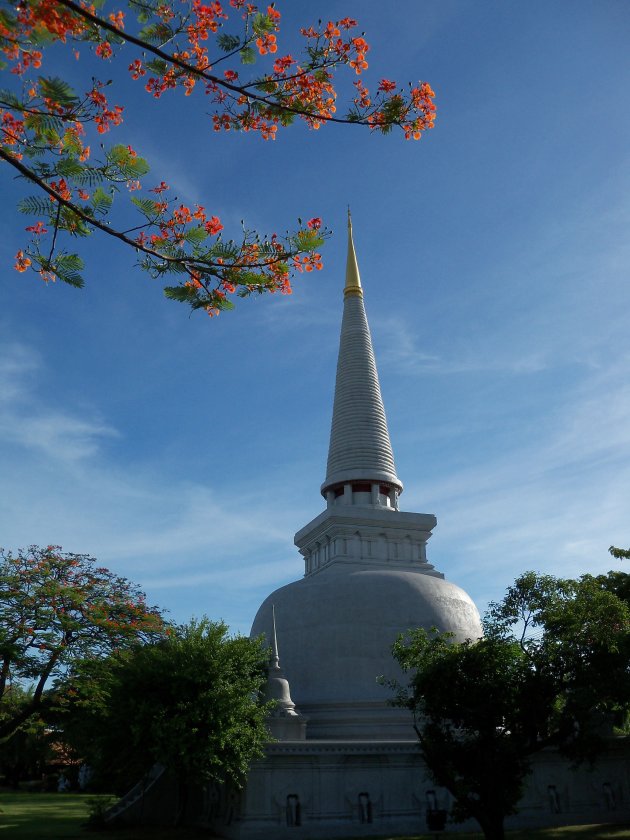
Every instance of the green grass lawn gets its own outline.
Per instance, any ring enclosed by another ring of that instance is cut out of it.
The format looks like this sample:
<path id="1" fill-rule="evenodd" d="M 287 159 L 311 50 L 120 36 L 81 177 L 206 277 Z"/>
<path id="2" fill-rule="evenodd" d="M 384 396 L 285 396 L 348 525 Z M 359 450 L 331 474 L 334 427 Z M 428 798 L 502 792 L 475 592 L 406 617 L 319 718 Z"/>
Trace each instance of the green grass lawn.
<path id="1" fill-rule="evenodd" d="M 64 838 L 76 838 L 82 836 L 81 824 L 85 822 L 87 815 L 86 800 L 84 796 L 75 795 L 15 793 L 0 793 L 0 838 L 9 840 L 27 838 L 31 840 L 53 838 L 57 840 Z"/>
<path id="2" fill-rule="evenodd" d="M 211 836 L 206 832 L 189 828 L 175 829 L 127 829 L 103 831 L 86 831 L 84 826 L 89 814 L 91 795 L 47 793 L 9 793 L 1 792 L 0 797 L 0 840 L 102 840 L 200 840 Z M 531 831 L 507 832 L 510 840 L 593 840 L 630 840 L 630 826 L 601 826 L 568 827 Z M 480 840 L 481 834 L 464 834 L 447 831 L 440 836 L 450 837 L 454 840 Z M 402 838 L 397 840 L 433 840 L 434 834 Z"/>
<path id="3" fill-rule="evenodd" d="M 93 795 L 79 794 L 0 792 L 0 840 L 92 840 L 170 840 L 187 840 L 200 837 L 208 838 L 210 834 L 188 829 L 128 829 L 100 831 L 86 830 L 85 825 L 90 812 L 90 801 L 94 799 Z"/>

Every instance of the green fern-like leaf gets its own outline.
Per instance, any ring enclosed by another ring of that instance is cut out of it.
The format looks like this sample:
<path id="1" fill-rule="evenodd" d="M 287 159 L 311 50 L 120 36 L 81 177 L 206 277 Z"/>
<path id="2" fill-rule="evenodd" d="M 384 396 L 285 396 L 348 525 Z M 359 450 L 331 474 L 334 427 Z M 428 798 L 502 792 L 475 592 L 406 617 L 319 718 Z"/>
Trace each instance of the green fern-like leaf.
<path id="1" fill-rule="evenodd" d="M 117 144 L 108 151 L 106 156 L 109 164 L 113 169 L 111 175 L 113 180 L 133 180 L 141 177 L 149 172 L 150 168 L 146 160 L 131 153 L 127 147 L 121 144 Z"/>
<path id="2" fill-rule="evenodd" d="M 111 195 L 105 192 L 102 187 L 97 187 L 90 200 L 90 204 L 96 213 L 106 214 L 111 207 L 113 202 L 113 199 Z"/>
<path id="3" fill-rule="evenodd" d="M 256 54 L 253 48 L 249 47 L 244 47 L 240 52 L 240 59 L 242 64 L 246 65 L 250 65 L 256 63 Z"/>
<path id="4" fill-rule="evenodd" d="M 151 199 L 146 198 L 132 197 L 131 201 L 148 219 L 152 220 L 161 215 L 156 206 L 156 202 Z"/>
<path id="5" fill-rule="evenodd" d="M 18 204 L 18 211 L 24 214 L 41 216 L 43 215 L 48 216 L 50 209 L 50 202 L 48 199 L 41 196 L 30 196 L 21 200 Z"/>
<path id="6" fill-rule="evenodd" d="M 105 178 L 105 175 L 101 168 L 86 167 L 82 167 L 82 171 L 74 176 L 76 184 L 93 186 L 102 182 Z"/>
<path id="7" fill-rule="evenodd" d="M 92 227 L 80 216 L 71 209 L 66 207 L 62 207 L 59 216 L 59 229 L 68 231 L 73 236 L 85 237 L 91 235 L 92 231 Z M 83 210 L 90 215 L 93 215 L 90 208 L 87 207 Z"/>
<path id="8" fill-rule="evenodd" d="M 197 299 L 197 291 L 194 287 L 183 286 L 168 286 L 164 288 L 164 295 L 170 299 L 182 302 L 190 303 Z"/>
<path id="9" fill-rule="evenodd" d="M 315 230 L 300 230 L 293 240 L 298 250 L 311 252 L 321 247 L 324 243 L 324 241 L 320 234 Z"/>
<path id="10" fill-rule="evenodd" d="M 161 59 L 155 58 L 146 63 L 146 68 L 157 75 L 162 76 L 167 72 L 168 68 L 167 62 Z"/>
<path id="11" fill-rule="evenodd" d="M 17 25 L 17 21 L 16 17 L 12 12 L 7 9 L 0 9 L 0 25 L 9 30 L 14 31 Z"/>
<path id="12" fill-rule="evenodd" d="M 61 254 L 56 257 L 51 266 L 51 268 L 61 281 L 81 289 L 84 285 L 84 280 L 80 273 L 84 266 L 82 259 L 76 254 Z"/>
<path id="13" fill-rule="evenodd" d="M 230 52 L 236 49 L 240 43 L 240 38 L 237 36 L 222 33 L 217 36 L 217 46 L 224 52 Z"/>
<path id="14" fill-rule="evenodd" d="M 173 36 L 173 30 L 166 24 L 162 22 L 156 22 L 143 27 L 138 35 L 139 38 L 153 45 L 159 46 L 169 41 Z"/>
<path id="15" fill-rule="evenodd" d="M 0 101 L 7 107 L 14 108 L 20 110 L 23 106 L 23 104 L 19 97 L 16 96 L 12 91 L 5 89 L 0 89 Z"/>
<path id="16" fill-rule="evenodd" d="M 75 179 L 78 177 L 80 178 L 83 172 L 83 166 L 77 159 L 70 157 L 60 159 L 56 167 L 57 173 L 65 178 L 71 178 Z"/>
<path id="17" fill-rule="evenodd" d="M 273 31 L 274 27 L 274 22 L 268 15 L 261 13 L 257 13 L 252 22 L 252 26 L 253 32 L 257 35 Z"/>
<path id="18" fill-rule="evenodd" d="M 26 146 L 23 150 L 24 155 L 30 158 L 40 157 L 47 153 L 47 149 L 39 146 Z"/>
<path id="19" fill-rule="evenodd" d="M 185 232 L 184 237 L 185 240 L 195 245 L 199 244 L 207 239 L 209 235 L 207 231 L 202 227 L 194 227 Z"/>
<path id="20" fill-rule="evenodd" d="M 271 282 L 266 276 L 254 271 L 243 271 L 238 273 L 238 281 L 239 285 L 247 286 L 251 285 L 256 286 L 265 286 L 270 284 Z"/>
<path id="21" fill-rule="evenodd" d="M 38 81 L 41 94 L 46 98 L 54 101 L 63 107 L 71 107 L 79 103 L 79 99 L 72 87 L 62 79 L 55 77 L 46 78 L 41 76 Z"/>
<path id="22" fill-rule="evenodd" d="M 127 173 L 126 175 L 127 179 L 134 179 L 139 178 L 145 175 L 150 171 L 150 167 L 145 159 L 140 157 L 133 157 L 125 167 L 121 167 L 121 172 Z"/>
<path id="23" fill-rule="evenodd" d="M 46 46 L 53 43 L 58 37 L 50 32 L 47 28 L 41 25 L 36 25 L 29 35 L 29 42 L 37 46 Z"/>
<path id="24" fill-rule="evenodd" d="M 214 259 L 221 258 L 226 261 L 233 261 L 238 257 L 240 250 L 232 241 L 224 242 L 218 241 L 209 250 L 208 255 Z"/>

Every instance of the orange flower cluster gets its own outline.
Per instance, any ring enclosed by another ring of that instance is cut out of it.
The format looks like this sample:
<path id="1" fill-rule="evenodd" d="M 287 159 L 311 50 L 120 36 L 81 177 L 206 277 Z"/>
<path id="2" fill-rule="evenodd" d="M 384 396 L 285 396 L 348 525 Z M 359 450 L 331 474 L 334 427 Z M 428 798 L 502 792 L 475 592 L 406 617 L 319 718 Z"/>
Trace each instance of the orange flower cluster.
<path id="1" fill-rule="evenodd" d="M 86 163 L 90 155 L 86 127 L 98 136 L 121 124 L 124 108 L 108 103 L 104 83 L 95 79 L 87 93 L 74 92 L 63 80 L 41 76 L 30 80 L 28 72 L 41 66 L 43 51 L 35 47 L 52 42 L 86 43 L 99 59 L 113 60 L 120 49 L 134 49 L 130 36 L 146 40 L 145 51 L 126 65 L 133 80 L 144 78 L 143 86 L 155 98 L 180 87 L 188 97 L 200 82 L 211 103 L 213 130 L 256 131 L 265 139 L 275 139 L 278 129 L 298 117 L 315 130 L 327 121 L 359 123 L 380 131 L 397 124 L 408 139 L 416 139 L 435 122 L 434 91 L 424 82 L 404 94 L 391 79 L 381 79 L 373 95 L 358 78 L 348 114 L 338 117 L 333 72 L 344 66 L 360 76 L 368 66 L 369 43 L 356 33 L 357 21 L 348 17 L 300 30 L 305 40 L 302 56 L 279 54 L 280 14 L 272 4 L 261 8 L 246 0 L 228 0 L 243 20 L 240 34 L 222 30 L 231 13 L 225 0 L 186 0 L 143 4 L 142 21 L 129 23 L 121 10 L 106 11 L 89 0 L 79 0 L 80 8 L 70 9 L 58 0 L 22 0 L 0 20 L 0 52 L 8 61 L 11 72 L 24 78 L 17 104 L 0 109 L 0 146 L 17 162 L 30 147 L 44 148 L 44 155 L 26 160 L 42 186 L 49 185 L 68 206 L 51 205 L 50 213 L 41 210 L 45 220 L 26 228 L 34 237 L 29 250 L 16 255 L 16 268 L 22 272 L 32 265 L 46 282 L 59 278 L 78 284 L 75 268 L 67 268 L 67 278 L 62 277 L 63 264 L 39 250 L 38 239 L 53 228 L 56 242 L 58 230 L 84 235 L 94 220 L 108 213 L 113 194 L 127 195 L 140 189 L 146 163 L 119 145 L 117 156 L 104 151 L 105 161 Z M 157 277 L 171 270 L 188 273 L 185 289 L 166 287 L 171 296 L 216 314 L 229 304 L 228 296 L 262 290 L 291 294 L 290 271 L 309 272 L 322 269 L 321 258 L 315 251 L 327 235 L 318 216 L 310 219 L 302 230 L 280 242 L 274 235 L 262 245 L 248 233 L 239 246 L 219 240 L 203 245 L 206 237 L 218 237 L 224 228 L 219 218 L 199 206 L 175 205 L 163 195 L 169 188 L 163 181 L 151 190 L 156 199 L 129 197 L 147 221 L 135 228 L 135 239 L 111 227 L 115 234 L 143 252 L 143 266 Z M 95 181 L 95 172 L 114 185 L 109 192 L 98 187 L 88 193 L 84 186 Z M 265 68 L 244 78 L 247 66 L 263 58 Z M 234 58 L 238 65 L 213 71 L 211 65 Z M 37 213 L 40 205 L 32 199 L 29 206 Z M 211 41 L 218 53 L 209 55 Z"/>
<path id="2" fill-rule="evenodd" d="M 224 13 L 220 2 L 211 2 L 207 4 L 203 4 L 198 0 L 193 0 L 192 7 L 191 22 L 187 28 L 188 37 L 191 45 L 195 45 L 201 40 L 205 41 L 209 39 L 209 32 L 216 33 L 219 27 L 221 20 L 227 20 L 228 16 Z"/>
<path id="3" fill-rule="evenodd" d="M 311 272 L 315 269 L 320 271 L 323 267 L 321 259 L 321 255 L 317 253 L 312 253 L 301 257 L 298 255 L 294 256 L 293 261 L 293 265 L 294 269 L 300 272 L 304 271 Z"/>
<path id="4" fill-rule="evenodd" d="M 7 26 L 0 21 L 0 37 L 2 41 L 0 48 L 9 62 L 16 64 L 12 71 L 20 75 L 25 71 L 29 64 L 24 62 L 24 51 L 22 45 L 27 42 L 34 29 L 38 28 L 48 33 L 54 41 L 58 40 L 64 42 L 70 37 L 76 37 L 85 33 L 88 27 L 84 19 L 65 7 L 52 0 L 32 0 L 32 2 L 18 4 L 17 25 L 17 31 Z M 17 61 L 22 54 L 22 62 Z M 41 63 L 41 52 L 38 61 Z"/>
<path id="5" fill-rule="evenodd" d="M 109 14 L 109 20 L 117 29 L 124 30 L 124 13 L 121 11 L 117 11 L 119 12 Z"/>
<path id="6" fill-rule="evenodd" d="M 93 118 L 99 135 L 109 131 L 110 127 L 120 125 L 123 120 L 123 106 L 117 106 L 110 107 L 105 95 L 102 93 L 103 83 L 95 81 L 93 88 L 87 94 L 87 99 L 94 107 L 96 112 Z"/>
<path id="7" fill-rule="evenodd" d="M 160 181 L 162 182 L 157 186 L 149 191 L 159 195 L 170 188 L 169 187 L 164 181 Z"/>
<path id="8" fill-rule="evenodd" d="M 382 79 L 378 87 L 378 91 L 381 92 L 388 93 L 393 92 L 396 88 L 396 83 L 392 81 L 386 79 Z"/>
<path id="9" fill-rule="evenodd" d="M 19 250 L 16 255 L 16 259 L 15 268 L 18 272 L 25 272 L 31 264 L 31 260 L 26 256 L 22 250 Z"/>
<path id="10" fill-rule="evenodd" d="M 97 56 L 103 59 L 108 59 L 112 57 L 113 51 L 111 45 L 108 41 L 103 41 L 96 47 L 95 52 Z"/>
<path id="11" fill-rule="evenodd" d="M 310 128 L 318 129 L 324 121 L 336 118 L 336 93 L 332 84 L 332 70 L 341 65 L 347 65 L 360 75 L 368 66 L 366 56 L 370 48 L 364 37 L 349 34 L 358 24 L 353 18 L 345 18 L 336 22 L 329 21 L 318 29 L 311 26 L 300 31 L 307 40 L 307 55 L 318 57 L 316 62 L 302 66 L 291 54 L 274 59 L 273 73 L 263 77 L 261 83 L 266 95 L 253 100 L 250 93 L 227 90 L 215 82 L 207 83 L 206 92 L 212 96 L 218 111 L 213 115 L 214 131 L 234 129 L 248 131 L 257 130 L 267 139 L 275 137 L 273 126 L 281 124 L 283 108 L 294 112 L 307 122 Z M 384 78 L 379 84 L 376 100 L 372 100 L 368 90 L 359 80 L 354 104 L 357 110 L 352 116 L 353 121 L 361 121 L 378 130 L 395 123 L 402 127 L 406 137 L 417 137 L 419 131 L 432 126 L 431 107 L 426 98 L 405 101 L 398 95 L 394 95 L 397 83 Z M 263 33 L 255 41 L 261 55 L 276 51 L 277 39 L 273 33 Z M 234 84 L 239 77 L 235 70 L 224 71 L 225 80 Z M 278 15 L 272 19 L 277 32 Z M 248 13 L 255 10 L 253 6 L 247 5 Z"/>
<path id="12" fill-rule="evenodd" d="M 136 80 L 145 75 L 147 70 L 144 70 L 142 63 L 139 59 L 135 59 L 129 66 L 128 69 L 131 74 L 132 79 Z"/>
<path id="13" fill-rule="evenodd" d="M 260 55 L 264 55 L 268 53 L 277 53 L 277 48 L 276 37 L 273 33 L 268 33 L 256 39 L 256 45 L 259 51 Z"/>
<path id="14" fill-rule="evenodd" d="M 15 118 L 11 112 L 0 109 L 0 142 L 3 146 L 10 147 L 17 147 L 24 142 L 25 133 L 24 132 L 25 127 L 22 119 Z M 21 152 L 15 152 L 15 156 L 19 159 L 23 158 Z"/>
<path id="15" fill-rule="evenodd" d="M 72 194 L 65 179 L 61 178 L 58 182 L 53 180 L 50 183 L 50 187 L 63 199 L 68 201 L 72 199 Z M 56 200 L 51 197 L 51 200 Z"/>
<path id="16" fill-rule="evenodd" d="M 46 234 L 48 231 L 44 226 L 44 225 L 41 221 L 37 221 L 36 225 L 28 226 L 24 229 L 28 232 L 31 232 L 36 235 Z"/>
<path id="17" fill-rule="evenodd" d="M 360 74 L 363 70 L 368 68 L 368 64 L 365 59 L 365 55 L 369 49 L 369 46 L 362 37 L 360 38 L 354 38 L 351 42 L 355 52 L 355 57 L 349 60 L 349 66 L 354 68 L 356 73 Z"/>

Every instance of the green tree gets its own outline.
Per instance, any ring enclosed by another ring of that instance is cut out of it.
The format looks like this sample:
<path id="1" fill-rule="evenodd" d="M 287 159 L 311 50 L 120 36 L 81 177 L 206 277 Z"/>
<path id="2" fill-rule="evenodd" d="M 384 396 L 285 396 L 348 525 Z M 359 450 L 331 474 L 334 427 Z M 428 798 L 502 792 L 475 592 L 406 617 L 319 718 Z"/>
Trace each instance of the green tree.
<path id="1" fill-rule="evenodd" d="M 396 685 L 396 703 L 412 709 L 422 754 L 435 783 L 448 789 L 455 799 L 452 818 L 457 821 L 472 817 L 479 822 L 487 840 L 502 840 L 504 817 L 515 812 L 534 753 L 553 745 L 574 761 L 594 760 L 605 741 L 603 734 L 612 714 L 630 708 L 630 604 L 616 593 L 624 583 L 615 574 L 564 581 L 527 572 L 515 582 L 501 602 L 491 605 L 484 623 L 485 635 L 481 640 L 454 643 L 450 635 L 416 629 L 396 642 L 393 654 L 410 677 L 409 686 Z"/>
<path id="2" fill-rule="evenodd" d="M 44 548 L 32 547 L 14 553 L 0 549 L 0 739 L 9 737 L 34 715 L 44 713 L 50 706 L 53 696 L 46 690 L 51 680 L 63 676 L 81 660 L 108 656 L 113 650 L 128 648 L 160 635 L 164 630 L 162 618 L 156 608 L 148 608 L 143 594 L 134 584 L 97 565 L 93 558 L 86 555 L 63 553 L 59 547 L 51 546 Z M 20 695 L 20 702 L 14 702 L 16 689 Z"/>
<path id="3" fill-rule="evenodd" d="M 269 739 L 265 718 L 268 708 L 262 699 L 269 653 L 261 641 L 239 636 L 229 637 L 226 624 L 205 619 L 170 628 L 166 638 L 100 663 L 86 662 L 64 689 L 66 709 L 59 721 L 67 739 L 96 770 L 98 776 L 122 792 L 141 778 L 156 763 L 162 763 L 177 780 L 180 795 L 179 812 L 184 813 L 188 786 L 210 781 L 227 782 L 240 787 L 244 782 L 251 760 L 263 754 L 263 746 Z M 95 681 L 101 687 L 98 694 L 92 689 Z"/>
<path id="4" fill-rule="evenodd" d="M 41 716 L 33 713 L 12 735 L 0 742 L 0 773 L 4 778 L 4 783 L 17 788 L 21 780 L 28 779 L 40 779 L 53 756 L 51 733 Z M 32 691 L 13 684 L 5 699 L 5 708 L 10 716 L 18 716 L 22 706 L 29 702 Z"/>

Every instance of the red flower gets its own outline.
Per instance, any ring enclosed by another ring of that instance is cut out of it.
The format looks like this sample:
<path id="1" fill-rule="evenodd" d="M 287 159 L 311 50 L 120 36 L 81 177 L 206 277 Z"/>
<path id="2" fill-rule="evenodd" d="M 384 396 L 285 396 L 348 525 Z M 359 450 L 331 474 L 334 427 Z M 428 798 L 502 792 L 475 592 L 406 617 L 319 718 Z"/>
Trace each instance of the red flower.
<path id="1" fill-rule="evenodd" d="M 396 88 L 396 83 L 392 81 L 386 79 L 382 79 L 378 87 L 378 90 L 386 93 L 394 91 Z"/>
<path id="2" fill-rule="evenodd" d="M 205 229 L 209 234 L 214 235 L 218 234 L 224 228 L 217 216 L 212 216 L 204 225 Z"/>

